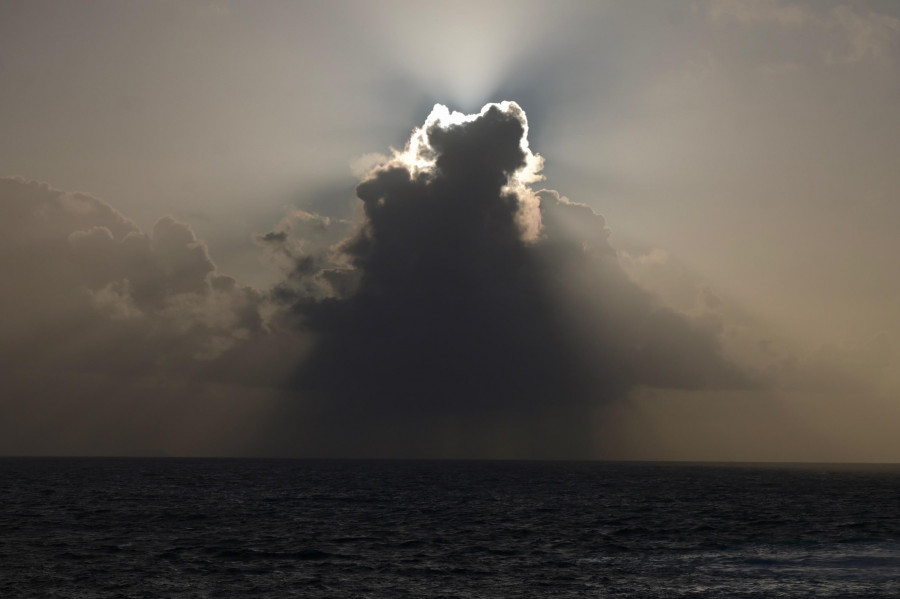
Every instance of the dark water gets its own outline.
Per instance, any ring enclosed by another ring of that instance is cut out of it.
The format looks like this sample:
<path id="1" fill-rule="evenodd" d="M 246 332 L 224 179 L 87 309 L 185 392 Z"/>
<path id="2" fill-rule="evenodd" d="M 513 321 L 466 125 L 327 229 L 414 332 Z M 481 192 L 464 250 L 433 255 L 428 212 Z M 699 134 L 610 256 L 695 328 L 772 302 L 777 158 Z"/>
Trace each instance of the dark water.
<path id="1" fill-rule="evenodd" d="M 480 462 L 384 462 L 139 459 L 1 459 L 0 472 L 0 598 L 177 597 L 500 597 L 900 597 L 900 468 L 822 468 L 637 464 Z"/>

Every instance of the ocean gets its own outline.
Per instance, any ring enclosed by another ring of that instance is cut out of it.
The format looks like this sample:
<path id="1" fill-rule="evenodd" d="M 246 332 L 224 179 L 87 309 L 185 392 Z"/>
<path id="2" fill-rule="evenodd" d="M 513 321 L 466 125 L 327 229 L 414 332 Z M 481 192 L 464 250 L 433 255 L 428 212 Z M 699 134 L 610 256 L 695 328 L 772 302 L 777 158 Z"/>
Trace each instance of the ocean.
<path id="1" fill-rule="evenodd" d="M 346 598 L 737 597 L 900 597 L 900 467 L 570 462 L 264 460 L 260 459 L 0 458 L 0 596 L 4 598 Z"/>

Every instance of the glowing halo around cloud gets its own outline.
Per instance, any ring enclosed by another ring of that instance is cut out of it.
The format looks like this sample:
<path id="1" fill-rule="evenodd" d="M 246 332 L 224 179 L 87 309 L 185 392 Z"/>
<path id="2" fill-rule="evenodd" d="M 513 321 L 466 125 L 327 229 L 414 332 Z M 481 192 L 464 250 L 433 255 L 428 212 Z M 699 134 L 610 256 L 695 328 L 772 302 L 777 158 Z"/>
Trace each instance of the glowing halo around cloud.
<path id="1" fill-rule="evenodd" d="M 430 172 L 436 167 L 437 156 L 434 151 L 428 134 L 437 128 L 445 130 L 470 123 L 482 117 L 494 107 L 504 114 L 512 116 L 520 122 L 523 132 L 519 144 L 524 156 L 524 165 L 509 175 L 507 183 L 503 188 L 503 193 L 516 193 L 520 206 L 519 221 L 524 237 L 530 240 L 537 239 L 541 229 L 540 212 L 540 199 L 531 187 L 532 183 L 542 181 L 545 177 L 541 174 L 544 164 L 544 158 L 530 149 L 528 138 L 528 121 L 524 110 L 514 100 L 485 104 L 478 113 L 465 114 L 459 111 L 452 111 L 444 104 L 436 103 L 422 126 L 414 129 L 407 144 L 403 150 L 392 149 L 392 156 L 384 160 L 379 167 L 383 168 L 398 164 L 406 168 L 412 176 Z"/>
<path id="2" fill-rule="evenodd" d="M 543 165 L 543 158 L 530 150 L 528 139 L 528 122 L 524 111 L 515 101 L 504 101 L 497 103 L 489 103 L 484 105 L 479 112 L 470 114 L 450 110 L 447 106 L 439 103 L 435 105 L 422 126 L 415 129 L 405 149 L 401 152 L 394 151 L 394 158 L 400 160 L 415 171 L 432 167 L 435 159 L 430 147 L 428 136 L 430 130 L 435 127 L 445 129 L 471 122 L 482 116 L 493 107 L 497 107 L 502 113 L 515 115 L 522 125 L 524 131 L 520 145 L 526 156 L 526 166 L 515 173 L 517 180 L 524 184 L 540 181 L 544 178 L 539 173 Z"/>

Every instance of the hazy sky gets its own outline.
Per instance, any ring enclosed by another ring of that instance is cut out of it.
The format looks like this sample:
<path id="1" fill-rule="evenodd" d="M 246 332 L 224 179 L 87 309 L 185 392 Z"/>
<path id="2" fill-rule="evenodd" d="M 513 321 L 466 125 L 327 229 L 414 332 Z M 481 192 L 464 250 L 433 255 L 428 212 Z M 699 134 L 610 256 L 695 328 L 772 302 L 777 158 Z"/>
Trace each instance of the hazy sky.
<path id="1" fill-rule="evenodd" d="M 900 200 L 900 5 L 890 1 L 472 2 L 0 1 L 0 178 L 0 427 L 0 454 L 109 454 L 510 457 L 585 457 L 638 459 L 900 461 L 900 303 Z M 475 117 L 465 120 L 432 110 L 436 102 Z"/>

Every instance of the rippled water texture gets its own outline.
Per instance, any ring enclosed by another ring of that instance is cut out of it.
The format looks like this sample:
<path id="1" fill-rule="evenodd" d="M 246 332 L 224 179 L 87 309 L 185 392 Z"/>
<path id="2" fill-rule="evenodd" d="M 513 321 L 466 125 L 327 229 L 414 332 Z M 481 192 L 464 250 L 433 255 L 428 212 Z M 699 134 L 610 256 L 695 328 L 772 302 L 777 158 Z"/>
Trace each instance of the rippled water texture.
<path id="1" fill-rule="evenodd" d="M 472 462 L 391 462 L 139 459 L 2 459 L 0 469 L 0 598 L 172 597 L 498 597 L 900 597 L 900 470 L 894 467 L 842 468 L 576 463 Z"/>

